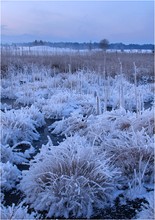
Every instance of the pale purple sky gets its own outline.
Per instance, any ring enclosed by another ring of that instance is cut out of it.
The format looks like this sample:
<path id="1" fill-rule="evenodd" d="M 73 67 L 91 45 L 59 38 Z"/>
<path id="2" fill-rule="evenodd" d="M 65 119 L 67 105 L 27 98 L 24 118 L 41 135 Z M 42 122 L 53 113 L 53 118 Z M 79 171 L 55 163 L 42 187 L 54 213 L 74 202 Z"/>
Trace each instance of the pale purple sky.
<path id="1" fill-rule="evenodd" d="M 43 1 L 31 0 L 27 1 L 1 0 L 1 30 L 2 42 L 28 42 L 36 39 L 54 42 L 58 41 L 87 42 L 91 41 L 93 42 L 97 42 L 106 37 L 111 43 L 120 42 L 128 44 L 129 43 L 154 43 L 154 37 L 153 35 L 154 31 L 154 5 L 153 1 L 145 0 L 147 1 L 81 1 Z"/>

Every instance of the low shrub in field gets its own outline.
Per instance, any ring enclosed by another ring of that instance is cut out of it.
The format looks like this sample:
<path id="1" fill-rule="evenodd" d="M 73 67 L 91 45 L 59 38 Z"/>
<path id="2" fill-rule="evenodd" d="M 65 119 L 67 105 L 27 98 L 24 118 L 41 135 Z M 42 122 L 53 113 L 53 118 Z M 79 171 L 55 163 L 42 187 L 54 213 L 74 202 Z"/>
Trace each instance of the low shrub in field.
<path id="1" fill-rule="evenodd" d="M 23 178 L 20 184 L 20 189 L 26 194 L 25 202 L 31 204 L 31 207 L 38 211 L 44 211 L 47 213 L 47 217 L 63 217 L 67 218 L 72 217 L 76 218 L 79 217 L 88 217 L 92 216 L 95 208 L 105 207 L 112 199 L 112 193 L 116 186 L 118 175 L 119 177 L 117 170 L 110 164 L 108 159 L 104 158 L 101 163 L 99 158 L 95 154 L 84 138 L 78 136 L 68 138 L 56 148 L 50 142 L 42 148 L 40 153 L 36 156 L 31 164 L 29 171 L 23 171 Z"/>

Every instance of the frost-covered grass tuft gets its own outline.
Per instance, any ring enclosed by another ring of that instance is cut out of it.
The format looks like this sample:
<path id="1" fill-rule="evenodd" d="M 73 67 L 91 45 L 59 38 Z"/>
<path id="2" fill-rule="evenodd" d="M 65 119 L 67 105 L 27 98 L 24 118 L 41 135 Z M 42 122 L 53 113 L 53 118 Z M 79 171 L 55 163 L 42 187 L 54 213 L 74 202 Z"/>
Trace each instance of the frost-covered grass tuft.
<path id="1" fill-rule="evenodd" d="M 107 154 L 115 164 L 119 168 L 121 169 L 124 183 L 125 184 L 131 179 L 135 178 L 135 171 L 141 181 L 147 183 L 153 181 L 154 167 L 154 148 L 153 141 L 154 143 L 153 134 L 153 110 L 145 110 L 137 119 L 135 113 L 127 112 L 123 109 L 107 112 L 101 115 L 97 116 L 92 115 L 88 117 L 89 118 L 74 114 L 70 117 L 56 122 L 48 128 L 53 129 L 52 133 L 58 133 L 70 135 L 77 133 L 81 136 L 84 135 L 94 148 L 96 154 L 101 156 L 106 152 Z"/>
<path id="2" fill-rule="evenodd" d="M 40 127 L 45 124 L 44 117 L 42 113 L 36 108 L 33 106 L 29 107 L 31 108 L 25 107 L 27 108 L 22 108 L 18 110 L 13 110 L 2 112 L 1 112 L 2 132 L 1 139 L 1 143 L 5 145 L 5 144 L 9 144 L 11 145 L 15 144 L 20 141 L 27 141 L 38 140 L 39 138 L 39 134 L 36 129 L 38 127 Z"/>
<path id="3" fill-rule="evenodd" d="M 22 203 L 16 206 L 13 202 L 12 206 L 8 206 L 6 207 L 3 205 L 1 205 L 0 211 L 1 215 L 1 219 L 4 220 L 4 219 L 11 220 L 15 220 L 19 219 L 21 220 L 28 219 L 26 220 L 30 219 L 32 220 L 33 219 L 39 219 L 39 215 L 37 213 L 33 212 L 31 214 L 28 212 L 28 208 L 27 206 L 23 206 L 23 204 Z"/>
<path id="4" fill-rule="evenodd" d="M 149 121 L 152 117 L 152 111 L 148 111 L 148 117 L 147 119 L 146 114 L 139 116 L 139 120 L 134 117 L 134 115 L 126 114 L 122 117 L 122 114 L 118 115 L 112 113 L 104 114 L 97 118 L 93 124 L 93 119 L 88 123 L 86 131 L 87 135 L 86 134 L 87 139 L 93 143 L 94 147 L 99 155 L 106 151 L 107 155 L 111 157 L 116 166 L 120 168 L 124 177 L 128 180 L 134 178 L 136 172 L 138 176 L 142 182 L 147 182 L 153 181 L 154 169 L 154 151 L 152 125 Z M 141 121 L 145 122 L 143 128 Z"/>
<path id="5" fill-rule="evenodd" d="M 17 167 L 15 166 L 17 165 L 12 165 L 9 161 L 6 163 L 2 163 L 1 161 L 0 165 L 1 181 L 2 192 L 4 190 L 9 190 L 15 187 L 17 183 L 17 181 L 18 183 L 21 177 L 21 171 L 19 171 Z"/>
<path id="6" fill-rule="evenodd" d="M 145 132 L 141 131 L 142 132 L 130 132 L 114 133 L 105 138 L 105 145 L 104 142 L 102 143 L 100 149 L 105 149 L 108 155 L 112 157 L 112 159 L 116 166 L 120 168 L 124 176 L 128 179 L 132 179 L 134 176 L 135 171 L 136 171 L 143 182 L 149 182 L 153 180 L 152 178 L 154 173 L 154 158 L 153 143 L 153 139 L 148 136 L 147 136 Z"/>
<path id="7" fill-rule="evenodd" d="M 93 113 L 94 113 L 94 99 L 92 99 L 92 96 L 88 95 L 84 95 L 82 96 L 73 92 L 57 90 L 56 92 L 57 93 L 53 95 L 48 99 L 44 99 L 38 100 L 35 104 L 45 115 L 46 118 L 57 118 L 68 117 L 73 113 L 77 112 L 84 115 L 89 115 Z"/>
<path id="8" fill-rule="evenodd" d="M 155 132 L 154 127 L 154 109 L 150 109 L 152 110 L 147 110 L 143 111 L 141 115 L 137 118 L 134 120 L 133 121 L 133 127 L 135 131 L 139 131 L 143 129 L 144 129 L 146 133 L 150 136 L 153 136 Z"/>
<path id="9" fill-rule="evenodd" d="M 143 219 L 147 220 L 149 219 L 153 219 L 151 220 L 155 219 L 155 208 L 154 197 L 154 193 L 152 192 L 150 193 L 149 194 L 147 201 L 148 203 L 143 204 L 142 209 L 136 216 L 136 219 L 140 219 L 139 220 Z"/>
<path id="10" fill-rule="evenodd" d="M 52 133 L 57 134 L 69 135 L 73 135 L 77 132 L 79 132 L 82 128 L 82 130 L 86 128 L 86 119 L 82 116 L 84 115 L 79 114 L 75 114 L 73 115 L 72 113 L 72 116 L 68 118 L 64 119 L 63 120 L 54 122 L 51 126 L 48 127 L 49 130 L 52 130 L 53 129 Z"/>
<path id="11" fill-rule="evenodd" d="M 23 172 L 23 178 L 20 184 L 21 190 L 25 193 L 26 197 L 25 201 L 31 204 L 31 207 L 38 211 L 47 211 L 47 217 L 63 217 L 67 218 L 72 217 L 76 218 L 79 217 L 89 217 L 93 215 L 94 209 L 104 207 L 111 201 L 112 193 L 116 186 L 117 179 L 119 174 L 115 168 L 110 164 L 108 159 L 104 158 L 101 163 L 99 158 L 95 154 L 84 138 L 78 136 L 68 138 L 62 143 L 59 146 L 55 147 L 48 143 L 34 159 L 34 160 L 31 164 L 29 171 Z"/>
<path id="12" fill-rule="evenodd" d="M 31 156 L 35 151 L 34 147 L 29 143 L 31 142 L 26 142 L 22 141 L 24 142 L 20 142 L 16 144 L 11 147 L 8 145 L 1 145 L 1 160 L 4 164 L 5 163 L 8 161 L 14 164 L 20 164 L 24 162 L 28 162 L 28 158 L 32 157 Z"/>

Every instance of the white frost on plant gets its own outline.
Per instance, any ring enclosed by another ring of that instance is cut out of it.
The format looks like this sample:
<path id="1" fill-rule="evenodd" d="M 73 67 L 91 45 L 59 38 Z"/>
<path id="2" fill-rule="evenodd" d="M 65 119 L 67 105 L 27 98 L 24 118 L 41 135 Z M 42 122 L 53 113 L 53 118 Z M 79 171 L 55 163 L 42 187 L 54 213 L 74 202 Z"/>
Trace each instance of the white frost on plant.
<path id="1" fill-rule="evenodd" d="M 101 156 L 105 151 L 114 162 L 116 166 L 120 168 L 126 180 L 132 179 L 134 176 L 134 170 L 142 175 L 138 177 L 145 182 L 153 182 L 153 160 L 154 156 L 153 123 L 153 111 L 149 110 L 144 111 L 142 115 L 137 118 L 135 113 L 127 112 L 123 109 L 103 113 L 102 115 L 96 116 L 91 115 L 88 118 L 78 114 L 74 114 L 70 117 L 54 123 L 48 129 L 53 129 L 52 133 L 69 135 L 73 135 L 77 133 L 81 136 L 85 136 L 94 148 L 95 152 Z M 142 171 L 145 170 L 145 172 Z"/>
<path id="2" fill-rule="evenodd" d="M 28 69 L 27 67 L 23 67 L 23 74 L 19 71 L 17 75 L 17 70 L 9 70 L 9 79 L 2 79 L 2 97 L 16 98 L 18 102 L 26 104 L 35 104 L 39 105 L 40 100 L 44 100 L 58 105 L 58 110 L 61 110 L 62 106 L 58 99 L 60 99 L 60 92 L 61 94 L 61 99 L 67 92 L 70 94 L 78 94 L 82 98 L 88 95 L 89 97 L 88 103 L 93 102 L 94 106 L 92 107 L 95 108 L 94 96 L 94 92 L 96 91 L 101 101 L 101 112 L 102 112 L 106 97 L 107 101 L 107 105 L 112 107 L 114 109 L 118 108 L 120 104 L 120 84 L 123 85 L 122 89 L 123 93 L 122 98 L 124 108 L 131 111 L 136 109 L 135 85 L 129 82 L 124 78 L 123 78 L 118 75 L 114 78 L 110 77 L 106 80 L 105 80 L 104 76 L 100 75 L 95 72 L 86 71 L 82 70 L 77 72 L 73 74 L 69 73 L 60 73 L 54 74 L 54 77 L 51 76 L 51 69 L 43 66 L 38 67 L 35 65 L 30 66 L 31 71 L 27 75 Z M 148 84 L 144 85 L 137 85 L 138 97 L 141 111 L 143 109 L 146 102 L 152 102 L 154 96 L 152 87 Z M 53 104 L 53 112 L 53 114 L 56 110 Z M 45 113 L 48 114 L 47 107 L 45 108 Z M 67 115 L 68 112 L 63 112 Z M 54 97 L 56 99 L 54 102 Z M 52 108 L 48 109 L 52 110 Z"/>
<path id="3" fill-rule="evenodd" d="M 58 146 L 50 146 L 50 143 L 43 147 L 43 153 L 38 154 L 31 163 L 29 171 L 23 171 L 23 178 L 20 184 L 20 188 L 26 195 L 25 201 L 30 204 L 37 211 L 46 211 L 48 217 L 66 217 L 64 218 L 73 217 L 89 217 L 94 213 L 94 208 L 98 208 L 106 206 L 111 199 L 112 193 L 116 186 L 117 179 L 119 175 L 118 171 L 113 166 L 106 157 L 102 161 L 94 154 L 93 150 L 86 141 L 85 139 L 78 136 L 68 138 Z"/>
<path id="4" fill-rule="evenodd" d="M 142 209 L 138 214 L 137 212 L 136 219 L 142 220 L 140 219 L 144 219 L 146 220 L 150 219 L 154 220 L 155 218 L 155 205 L 154 198 L 154 194 L 153 192 L 149 192 L 146 198 L 147 202 L 149 203 L 145 204 L 147 203 L 144 204 L 143 202 Z"/>
<path id="5" fill-rule="evenodd" d="M 4 104 L 0 103 L 0 110 L 5 110 L 5 109 L 9 110 L 13 107 L 12 106 L 5 103 Z"/>
<path id="6" fill-rule="evenodd" d="M 20 164 L 24 162 L 28 162 L 28 158 L 32 157 L 31 156 L 35 151 L 34 147 L 32 146 L 30 142 L 29 142 L 24 141 L 20 142 L 11 147 L 8 145 L 1 145 L 1 160 L 4 164 L 5 163 L 8 161 L 14 164 Z"/>
<path id="7" fill-rule="evenodd" d="M 4 194 L 1 190 L 0 192 L 0 201 L 3 202 L 4 198 Z"/>
<path id="8" fill-rule="evenodd" d="M 68 118 L 64 119 L 60 120 L 62 121 L 57 121 L 52 124 L 52 125 L 47 128 L 50 130 L 54 129 L 53 130 L 52 133 L 57 134 L 70 135 L 72 135 L 78 132 L 79 132 L 80 129 L 85 129 L 86 127 L 86 119 L 82 116 L 84 115 L 78 114 L 72 114 L 72 116 Z"/>
<path id="9" fill-rule="evenodd" d="M 51 98 L 47 99 L 43 99 L 39 100 L 35 104 L 45 115 L 46 118 L 51 118 L 55 117 L 57 118 L 68 117 L 73 113 L 79 113 L 85 115 L 89 115 L 93 113 L 94 113 L 94 97 L 92 100 L 92 96 L 88 95 L 82 95 L 82 96 L 73 92 L 74 93 L 70 93 L 69 91 L 56 90 L 56 94 L 52 95 Z"/>
<path id="10" fill-rule="evenodd" d="M 11 206 L 7 206 L 1 205 L 0 210 L 1 215 L 1 219 L 14 220 L 20 219 L 21 220 L 28 219 L 26 220 L 31 219 L 31 220 L 34 219 L 39 219 L 39 215 L 37 213 L 33 212 L 29 213 L 28 208 L 28 206 L 23 206 L 23 205 L 21 202 L 19 205 L 15 205 L 14 202 Z"/>
<path id="11" fill-rule="evenodd" d="M 20 141 L 27 141 L 38 140 L 39 138 L 39 134 L 36 129 L 38 127 L 40 127 L 45 124 L 44 117 L 42 113 L 36 108 L 33 106 L 29 107 L 31 108 L 25 107 L 27 108 L 22 108 L 18 110 L 13 110 L 2 112 L 1 113 L 2 130 L 1 139 L 1 143 L 5 145 L 8 144 L 15 144 Z"/>
<path id="12" fill-rule="evenodd" d="M 13 165 L 8 161 L 9 162 L 5 163 L 0 162 L 0 166 L 1 180 L 1 184 L 2 190 L 9 190 L 16 187 L 16 183 L 19 182 L 19 181 L 21 177 L 21 171 L 19 171 L 17 167 L 15 166 L 17 165 Z"/>
<path id="13" fill-rule="evenodd" d="M 135 120 L 134 119 L 132 124 L 134 129 L 134 130 L 139 131 L 143 129 L 144 129 L 146 133 L 150 136 L 153 136 L 154 134 L 154 109 L 150 109 L 152 110 L 147 110 L 143 111 L 141 115 L 137 118 Z"/>

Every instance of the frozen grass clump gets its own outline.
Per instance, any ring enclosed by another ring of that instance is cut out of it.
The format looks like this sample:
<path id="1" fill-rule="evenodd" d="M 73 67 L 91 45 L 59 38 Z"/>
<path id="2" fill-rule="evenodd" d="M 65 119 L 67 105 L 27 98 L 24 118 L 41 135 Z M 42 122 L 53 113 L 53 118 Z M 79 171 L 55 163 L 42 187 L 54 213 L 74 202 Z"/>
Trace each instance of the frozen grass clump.
<path id="1" fill-rule="evenodd" d="M 25 111 L 24 113 L 30 116 L 30 118 L 34 123 L 36 128 L 41 127 L 44 125 L 45 125 L 44 114 L 40 112 L 38 108 L 33 105 L 30 106 L 32 107 L 26 108 L 25 107 Z"/>
<path id="2" fill-rule="evenodd" d="M 119 175 L 118 171 L 110 163 L 108 159 L 104 158 L 101 163 L 99 158 L 94 154 L 93 150 L 86 141 L 85 139 L 78 136 L 74 136 L 66 139 L 63 143 L 56 147 L 49 141 L 47 145 L 42 147 L 40 152 L 31 163 L 29 171 L 23 171 L 23 178 L 20 184 L 20 189 L 26 194 L 25 202 L 31 204 L 31 207 L 38 211 L 44 211 L 48 215 L 45 217 L 63 217 L 67 218 L 72 217 L 76 218 L 81 217 L 89 218 L 94 212 L 94 208 L 99 208 L 107 206 L 112 199 L 112 193 L 116 186 L 117 179 Z"/>
<path id="3" fill-rule="evenodd" d="M 87 130 L 87 137 L 89 141 L 93 142 L 94 148 L 99 155 L 100 155 L 106 151 L 107 155 L 112 158 L 112 160 L 116 166 L 121 169 L 122 175 L 125 179 L 123 180 L 124 184 L 135 177 L 135 171 L 138 175 L 138 178 L 143 182 L 148 183 L 152 183 L 154 174 L 154 144 L 153 136 L 148 135 L 146 132 L 148 129 L 142 127 L 138 130 L 135 126 L 135 119 L 131 117 L 128 119 L 124 117 L 121 120 L 121 117 L 117 118 L 112 117 L 107 119 L 107 123 L 105 120 L 95 125 L 95 124 L 91 125 L 90 129 Z M 149 122 L 147 126 L 149 128 Z M 137 127 L 140 128 L 140 126 Z"/>
<path id="4" fill-rule="evenodd" d="M 1 145 L 1 160 L 4 164 L 5 163 L 8 161 L 11 163 L 16 164 L 20 164 L 24 162 L 28 162 L 28 158 L 32 157 L 31 156 L 35 151 L 34 147 L 28 142 L 22 141 L 24 142 L 20 142 L 16 144 L 11 147 L 8 145 Z"/>
<path id="5" fill-rule="evenodd" d="M 11 105 L 7 105 L 5 102 L 4 104 L 0 103 L 0 110 L 4 111 L 5 109 L 9 110 L 13 107 Z"/>
<path id="6" fill-rule="evenodd" d="M 19 115 L 19 110 L 17 113 L 17 110 L 13 110 L 2 113 L 2 141 L 1 139 L 2 144 L 7 145 L 5 144 L 13 145 L 18 142 L 21 141 L 25 140 L 26 141 L 38 140 L 39 139 L 39 135 L 32 121 L 28 116 L 29 115 L 24 115 L 21 111 Z"/>
<path id="7" fill-rule="evenodd" d="M 45 100 L 45 99 L 38 100 L 35 104 L 44 114 L 46 118 L 57 118 L 68 117 L 72 115 L 74 113 L 79 113 L 85 115 L 89 115 L 93 113 L 94 113 L 94 99 L 92 99 L 92 96 L 88 95 L 82 95 L 82 96 L 73 92 L 73 93 L 68 92 L 70 91 L 63 90 L 65 91 L 58 90 L 57 89 L 56 94 L 52 95 L 51 98 Z"/>
<path id="8" fill-rule="evenodd" d="M 4 194 L 1 190 L 0 193 L 0 197 L 2 203 L 4 199 Z"/>
<path id="9" fill-rule="evenodd" d="M 40 105 L 40 109 L 44 108 L 47 115 L 49 109 L 52 117 L 53 117 L 54 112 L 59 114 L 62 107 L 61 102 L 62 97 L 66 97 L 66 93 L 73 94 L 77 94 L 81 96 L 81 100 L 86 95 L 90 96 L 87 103 L 94 102 L 94 98 L 93 94 L 96 91 L 100 98 L 102 111 L 105 104 L 105 99 L 108 106 L 117 109 L 120 105 L 120 101 L 122 102 L 122 106 L 127 110 L 131 111 L 136 110 L 135 85 L 126 80 L 125 76 L 115 75 L 114 79 L 110 74 L 106 80 L 101 71 L 80 70 L 73 74 L 71 72 L 63 73 L 58 72 L 53 74 L 50 66 L 45 68 L 44 65 L 38 67 L 32 63 L 29 67 L 27 65 L 23 66 L 21 65 L 22 72 L 15 70 L 10 67 L 9 70 L 9 74 L 8 78 L 2 78 L 1 89 L 2 97 L 5 98 L 16 99 L 16 103 L 30 104 L 37 103 L 38 106 L 41 99 L 51 102 L 53 109 L 46 106 L 41 106 L 41 102 Z M 140 105 L 141 111 L 144 106 L 144 102 L 153 102 L 153 96 L 152 85 L 147 84 L 145 85 L 137 85 L 138 97 Z M 121 101 L 120 98 L 120 84 L 122 90 Z M 56 103 L 58 108 L 56 108 Z M 58 109 L 58 112 L 55 110 Z"/>
<path id="10" fill-rule="evenodd" d="M 125 184 L 130 180 L 135 179 L 135 170 L 139 176 L 138 178 L 143 182 L 148 183 L 152 183 L 153 179 L 154 167 L 154 156 L 153 133 L 153 117 L 152 111 L 148 110 L 143 112 L 144 113 L 137 118 L 135 113 L 126 112 L 123 108 L 119 110 L 110 112 L 105 112 L 104 114 L 97 116 L 92 115 L 87 118 L 73 116 L 58 122 L 54 123 L 50 128 L 54 128 L 53 133 L 61 133 L 69 135 L 71 134 L 77 133 L 81 136 L 85 135 L 86 138 L 93 147 L 96 154 L 100 155 L 100 156 L 106 152 L 107 154 L 118 168 L 121 169 L 124 183 Z"/>
<path id="11" fill-rule="evenodd" d="M 146 220 L 151 219 L 153 220 L 155 216 L 155 210 L 154 197 L 154 193 L 152 192 L 150 192 L 147 197 L 147 205 L 146 202 L 144 205 L 143 203 L 142 209 L 138 214 L 137 212 L 136 219 L 142 220 L 140 219 L 148 219 Z"/>
<path id="12" fill-rule="evenodd" d="M 143 131 L 132 132 L 128 132 L 124 131 L 120 132 L 117 131 L 110 134 L 106 136 L 102 137 L 102 141 L 100 145 L 96 147 L 97 151 L 102 152 L 106 151 L 110 158 L 111 155 L 116 166 L 120 168 L 123 174 L 128 178 L 132 178 L 134 174 L 134 170 L 139 173 L 139 172 L 144 174 L 142 176 L 144 181 L 148 182 L 150 181 L 152 182 L 153 173 L 154 173 L 153 169 L 154 163 L 154 155 L 153 138 L 151 138 L 142 130 Z"/>
<path id="13" fill-rule="evenodd" d="M 39 219 L 39 215 L 37 213 L 33 212 L 29 213 L 28 208 L 27 206 L 23 206 L 23 204 L 21 203 L 18 205 L 16 206 L 13 202 L 12 206 L 7 206 L 1 205 L 0 210 L 1 215 L 1 219 L 14 220 L 20 219 L 21 220 L 28 219 L 26 220 L 31 219 Z"/>
<path id="14" fill-rule="evenodd" d="M 25 107 L 27 108 L 22 108 L 18 110 L 13 110 L 2 112 L 1 112 L 2 132 L 1 139 L 1 143 L 5 145 L 8 144 L 13 145 L 20 141 L 27 141 L 38 140 L 39 138 L 39 134 L 36 129 L 38 127 L 40 127 L 45 124 L 44 117 L 40 111 L 39 113 L 39 110 L 33 106 L 29 107 L 31 108 Z"/>
<path id="15" fill-rule="evenodd" d="M 46 100 L 44 99 L 38 100 L 38 102 L 36 104 L 39 109 L 44 113 L 46 118 L 50 118 L 57 117 L 57 118 L 62 117 L 62 112 L 66 105 L 70 96 L 70 95 L 67 91 L 61 92 L 62 91 L 57 91 L 57 93 L 51 96 L 52 97 Z"/>
<path id="16" fill-rule="evenodd" d="M 130 127 L 130 120 L 128 115 L 126 115 L 126 112 L 123 108 L 124 114 L 122 115 L 126 117 L 120 117 L 120 109 L 119 112 L 114 111 L 110 112 L 106 112 L 103 114 L 96 116 L 92 114 L 84 115 L 78 112 L 76 112 L 72 113 L 70 117 L 67 118 L 60 121 L 58 121 L 49 126 L 49 129 L 53 129 L 53 133 L 59 134 L 57 133 L 69 134 L 73 134 L 78 132 L 81 136 L 86 135 L 88 139 L 92 141 L 100 135 L 100 134 L 112 132 L 115 128 L 116 119 L 121 118 L 121 122 L 118 122 L 120 129 L 125 129 L 129 127 Z"/>
<path id="17" fill-rule="evenodd" d="M 8 161 L 9 162 L 5 163 L 0 162 L 1 174 L 1 183 L 2 191 L 5 190 L 9 190 L 13 188 L 15 188 L 17 181 L 18 183 L 21 177 L 21 171 L 19 171 L 17 167 L 15 166 L 17 165 L 13 165 Z"/>
<path id="18" fill-rule="evenodd" d="M 1 93 L 1 98 L 16 99 L 17 97 L 17 88 L 13 88 L 13 90 L 10 86 L 10 84 L 8 87 L 4 88 L 3 85 L 0 89 Z M 3 81 L 2 82 L 3 84 Z"/>
<path id="19" fill-rule="evenodd" d="M 60 120 L 62 121 L 57 121 L 52 124 L 52 125 L 48 127 L 50 131 L 51 130 L 53 129 L 52 133 L 57 134 L 61 134 L 66 135 L 68 136 L 73 135 L 78 132 L 79 132 L 79 130 L 86 128 L 86 119 L 82 116 L 84 115 L 78 114 L 72 114 L 72 116 L 68 118 L 64 119 Z"/>
<path id="20" fill-rule="evenodd" d="M 147 134 L 152 137 L 153 136 L 155 131 L 154 128 L 154 109 L 150 109 L 152 110 L 146 110 L 142 112 L 142 113 L 137 119 L 133 120 L 132 124 L 135 131 L 139 131 L 143 129 L 144 129 Z"/>
<path id="21" fill-rule="evenodd" d="M 50 79 L 48 77 L 47 80 L 42 82 L 34 82 L 26 84 L 20 85 L 20 87 L 23 87 L 17 92 L 17 96 L 16 103 L 23 103 L 25 105 L 33 104 L 39 100 L 42 99 L 47 99 L 53 92 L 53 90 L 47 88 L 50 83 Z"/>

